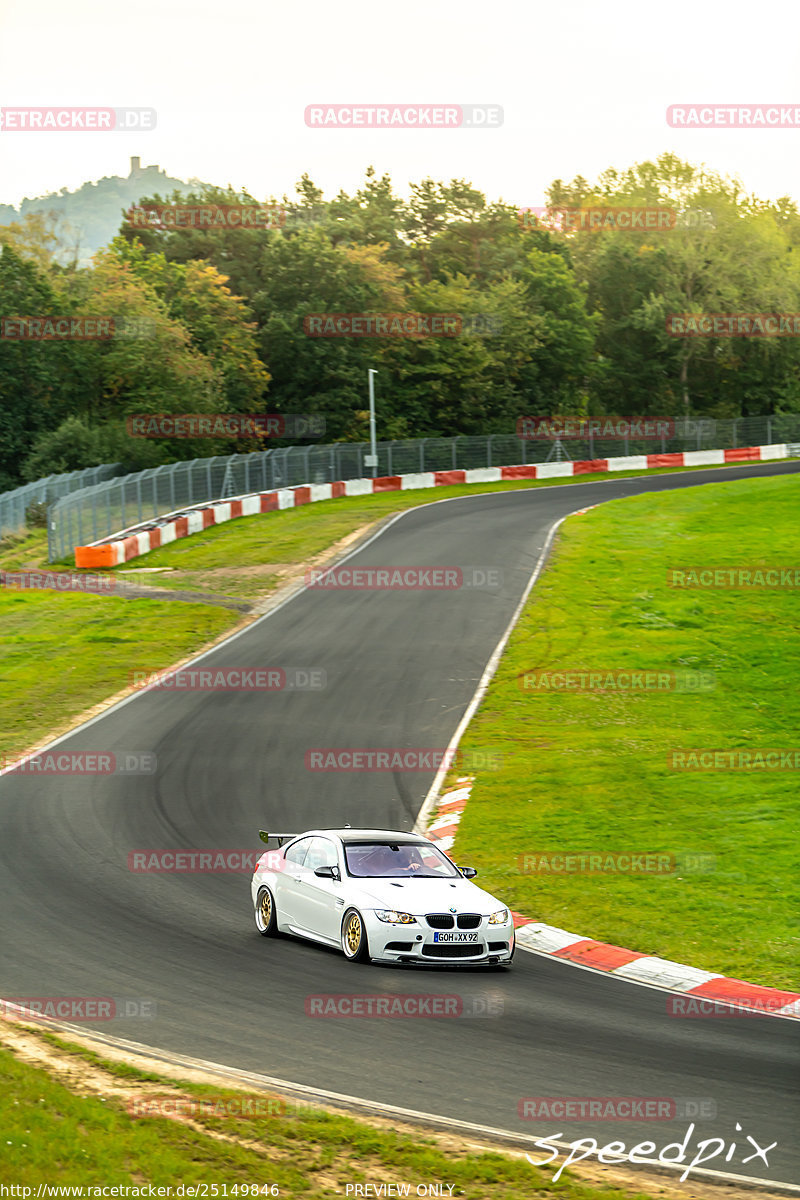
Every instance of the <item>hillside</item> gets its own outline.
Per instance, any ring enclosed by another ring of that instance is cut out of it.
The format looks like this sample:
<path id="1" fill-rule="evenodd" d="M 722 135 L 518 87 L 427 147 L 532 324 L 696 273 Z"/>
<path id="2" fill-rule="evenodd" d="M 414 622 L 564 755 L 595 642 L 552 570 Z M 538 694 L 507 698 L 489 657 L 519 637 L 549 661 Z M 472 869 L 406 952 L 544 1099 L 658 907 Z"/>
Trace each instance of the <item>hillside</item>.
<path id="1" fill-rule="evenodd" d="M 33 213 L 52 214 L 57 223 L 55 231 L 61 240 L 62 248 L 59 257 L 62 261 L 71 261 L 76 247 L 79 266 L 89 266 L 92 255 L 118 233 L 122 217 L 122 211 L 143 197 L 168 196 L 175 190 L 185 192 L 202 185 L 198 179 L 187 182 L 167 175 L 165 170 L 156 165 L 141 167 L 139 157 L 131 157 L 131 167 L 128 177 L 107 176 L 94 183 L 88 182 L 72 193 L 64 187 L 58 192 L 35 198 L 24 198 L 18 208 L 7 204 L 0 204 L 0 226 L 7 225 Z"/>

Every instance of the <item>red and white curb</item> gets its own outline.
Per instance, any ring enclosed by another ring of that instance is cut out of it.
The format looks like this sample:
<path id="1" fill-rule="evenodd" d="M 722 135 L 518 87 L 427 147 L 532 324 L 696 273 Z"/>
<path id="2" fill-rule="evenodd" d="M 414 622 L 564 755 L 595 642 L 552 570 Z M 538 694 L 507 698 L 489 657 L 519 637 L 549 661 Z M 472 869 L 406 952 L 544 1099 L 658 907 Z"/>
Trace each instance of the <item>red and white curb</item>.
<path id="1" fill-rule="evenodd" d="M 605 943 L 536 921 L 512 910 L 517 945 L 526 950 L 570 962 L 632 981 L 692 997 L 698 1002 L 687 1006 L 682 1014 L 676 1007 L 675 1016 L 703 1016 L 720 1004 L 767 1016 L 780 1016 L 800 1019 L 800 993 L 758 985 Z M 457 829 L 471 792 L 473 779 L 459 779 L 457 788 L 441 796 L 437 803 L 434 817 L 425 834 L 448 855 L 453 846 Z"/>
<path id="2" fill-rule="evenodd" d="M 158 525 L 144 524 L 91 544 L 75 548 L 76 566 L 80 568 L 112 568 L 177 540 L 238 517 L 254 515 L 342 497 L 464 484 L 475 484 L 527 479 L 535 480 L 560 478 L 606 472 L 720 465 L 732 463 L 788 458 L 787 444 L 765 446 L 620 457 L 573 462 L 552 463 L 430 472 L 306 485 L 241 496 L 217 503 L 186 509 L 172 520 L 168 516 Z"/>

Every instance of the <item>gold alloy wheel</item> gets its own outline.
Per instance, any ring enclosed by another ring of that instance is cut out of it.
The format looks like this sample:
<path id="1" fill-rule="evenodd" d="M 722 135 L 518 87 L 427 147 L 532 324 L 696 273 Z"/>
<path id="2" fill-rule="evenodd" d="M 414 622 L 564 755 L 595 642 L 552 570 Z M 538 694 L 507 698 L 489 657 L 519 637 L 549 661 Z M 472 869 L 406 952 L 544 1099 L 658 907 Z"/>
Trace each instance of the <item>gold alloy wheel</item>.
<path id="1" fill-rule="evenodd" d="M 348 951 L 353 956 L 357 953 L 361 943 L 362 933 L 361 921 L 358 914 L 353 911 L 348 920 L 345 929 L 345 938 Z"/>
<path id="2" fill-rule="evenodd" d="M 268 890 L 264 889 L 261 898 L 259 907 L 261 920 L 265 930 L 269 927 L 272 914 L 272 903 L 270 894 Z"/>

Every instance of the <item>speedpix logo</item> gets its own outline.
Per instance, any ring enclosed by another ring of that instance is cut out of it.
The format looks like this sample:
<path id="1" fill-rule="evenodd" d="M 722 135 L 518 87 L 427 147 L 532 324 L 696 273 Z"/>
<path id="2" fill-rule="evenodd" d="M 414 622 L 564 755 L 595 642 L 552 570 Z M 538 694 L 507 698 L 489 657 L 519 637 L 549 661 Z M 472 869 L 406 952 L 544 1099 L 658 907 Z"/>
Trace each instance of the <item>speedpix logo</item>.
<path id="1" fill-rule="evenodd" d="M 578 1139 L 570 1143 L 554 1145 L 562 1135 L 561 1131 L 536 1139 L 536 1147 L 549 1153 L 549 1158 L 535 1159 L 526 1153 L 526 1157 L 533 1166 L 541 1167 L 557 1161 L 563 1149 L 570 1152 L 553 1176 L 553 1182 L 557 1182 L 565 1168 L 595 1154 L 599 1163 L 606 1164 L 625 1163 L 645 1163 L 671 1166 L 684 1164 L 692 1156 L 680 1177 L 680 1182 L 685 1182 L 693 1168 L 710 1162 L 724 1154 L 723 1164 L 734 1163 L 737 1167 L 746 1165 L 756 1158 L 769 1168 L 768 1153 L 778 1145 L 776 1141 L 763 1146 L 750 1134 L 746 1134 L 746 1142 L 739 1139 L 729 1142 L 720 1137 L 699 1140 L 695 1149 L 693 1138 L 696 1125 L 691 1121 L 682 1140 L 667 1144 L 660 1152 L 654 1141 L 640 1142 L 628 1151 L 625 1141 L 616 1141 L 600 1146 L 595 1138 L 589 1137 Z M 738 1134 L 743 1131 L 742 1125 L 736 1121 L 735 1130 Z"/>

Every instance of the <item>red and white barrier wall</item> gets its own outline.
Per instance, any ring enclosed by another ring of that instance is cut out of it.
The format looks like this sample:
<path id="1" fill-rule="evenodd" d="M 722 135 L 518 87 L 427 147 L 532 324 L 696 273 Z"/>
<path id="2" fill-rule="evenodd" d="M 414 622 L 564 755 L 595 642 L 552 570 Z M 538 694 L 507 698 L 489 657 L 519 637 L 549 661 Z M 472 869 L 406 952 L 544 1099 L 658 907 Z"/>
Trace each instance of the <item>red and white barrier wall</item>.
<path id="1" fill-rule="evenodd" d="M 604 472 L 699 466 L 787 458 L 786 444 L 753 447 L 632 456 L 583 461 L 441 471 L 305 485 L 249 495 L 205 505 L 156 527 L 121 534 L 75 549 L 76 566 L 80 568 L 112 568 L 174 541 L 235 518 L 289 508 L 332 498 L 464 484 L 475 484 L 524 479 L 549 479 Z"/>

